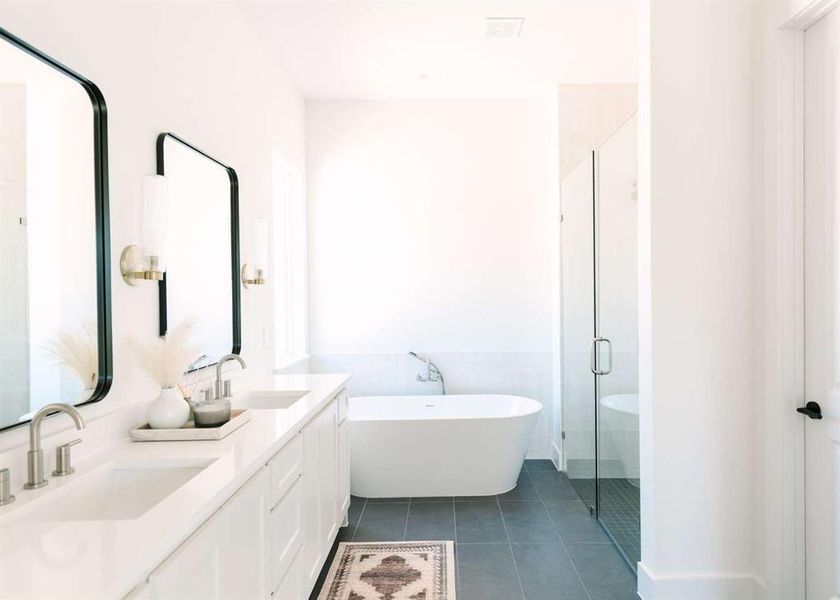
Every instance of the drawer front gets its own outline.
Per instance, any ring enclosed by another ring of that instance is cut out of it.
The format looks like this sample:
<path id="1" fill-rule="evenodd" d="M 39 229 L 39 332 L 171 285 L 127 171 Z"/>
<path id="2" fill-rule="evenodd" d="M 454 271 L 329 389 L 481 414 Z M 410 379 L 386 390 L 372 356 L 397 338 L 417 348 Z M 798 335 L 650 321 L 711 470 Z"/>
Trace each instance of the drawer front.
<path id="1" fill-rule="evenodd" d="M 272 593 L 273 600 L 301 600 L 306 597 L 304 593 L 304 577 L 303 552 L 299 549 L 296 554 L 291 565 L 287 571 L 283 576 L 277 588 Z"/>
<path id="2" fill-rule="evenodd" d="M 338 408 L 338 423 L 341 423 L 346 418 L 348 411 L 348 401 L 349 397 L 346 389 L 340 391 L 336 397 Z"/>
<path id="3" fill-rule="evenodd" d="M 276 589 L 281 583 L 300 551 L 303 542 L 302 527 L 302 494 L 303 490 L 302 479 L 298 478 L 280 502 L 271 510 L 269 519 L 271 558 L 270 572 L 271 576 L 271 589 Z"/>
<path id="4" fill-rule="evenodd" d="M 286 494 L 302 473 L 302 437 L 298 435 L 272 458 L 268 463 L 271 474 L 271 483 L 270 506 L 275 506 Z"/>

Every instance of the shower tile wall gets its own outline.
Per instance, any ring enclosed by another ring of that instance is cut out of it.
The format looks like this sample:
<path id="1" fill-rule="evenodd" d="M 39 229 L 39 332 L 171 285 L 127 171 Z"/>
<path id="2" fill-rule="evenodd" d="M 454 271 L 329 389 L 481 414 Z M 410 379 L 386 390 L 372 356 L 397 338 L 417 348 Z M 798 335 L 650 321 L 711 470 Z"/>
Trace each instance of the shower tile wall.
<path id="1" fill-rule="evenodd" d="M 447 394 L 476 394 L 489 393 L 522 395 L 541 402 L 544 408 L 534 432 L 529 451 L 529 458 L 550 458 L 550 438 L 552 379 L 552 353 L 548 352 L 481 353 L 432 353 L 432 358 L 445 375 Z M 383 353 L 379 354 L 314 354 L 309 361 L 309 371 L 313 373 L 344 372 L 354 375 L 349 384 L 350 396 L 440 394 L 440 383 L 417 383 L 416 374 L 424 372 L 424 365 L 405 353 Z M 410 348 L 423 354 L 426 350 L 422 348 Z"/>

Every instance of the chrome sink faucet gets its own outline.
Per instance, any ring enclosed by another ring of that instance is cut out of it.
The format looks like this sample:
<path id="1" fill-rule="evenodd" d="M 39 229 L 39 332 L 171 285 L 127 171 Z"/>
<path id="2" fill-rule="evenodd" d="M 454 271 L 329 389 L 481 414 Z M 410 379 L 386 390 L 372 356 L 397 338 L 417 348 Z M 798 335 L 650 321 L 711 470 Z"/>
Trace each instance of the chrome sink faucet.
<path id="1" fill-rule="evenodd" d="M 237 361 L 243 369 L 247 368 L 246 362 L 244 360 L 241 356 L 233 354 L 223 356 L 217 363 L 216 368 L 215 395 L 215 399 L 220 399 L 229 394 L 229 387 L 227 393 L 224 389 L 224 384 L 222 378 L 222 368 L 225 363 L 232 360 Z"/>
<path id="2" fill-rule="evenodd" d="M 408 354 L 426 364 L 426 376 L 419 374 L 415 377 L 418 382 L 441 382 L 442 394 L 446 395 L 444 378 L 440 370 L 431 360 L 429 355 L 421 355 L 409 350 Z"/>
<path id="3" fill-rule="evenodd" d="M 43 451 L 41 447 L 41 424 L 45 417 L 57 411 L 67 413 L 74 421 L 78 431 L 85 427 L 85 420 L 76 408 L 68 404 L 62 403 L 52 403 L 46 405 L 36 412 L 30 423 L 30 448 L 27 455 L 28 469 L 28 479 L 23 489 L 35 489 L 49 484 L 44 475 Z"/>

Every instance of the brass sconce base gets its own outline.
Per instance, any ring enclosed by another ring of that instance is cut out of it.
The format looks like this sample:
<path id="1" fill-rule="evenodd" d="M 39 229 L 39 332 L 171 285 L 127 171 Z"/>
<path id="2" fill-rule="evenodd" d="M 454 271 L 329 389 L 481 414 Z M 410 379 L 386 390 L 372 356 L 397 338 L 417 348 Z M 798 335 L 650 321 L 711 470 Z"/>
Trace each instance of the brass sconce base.
<path id="1" fill-rule="evenodd" d="M 241 278 L 243 286 L 247 289 L 253 286 L 268 284 L 268 280 L 264 275 L 264 271 L 261 269 L 256 269 L 256 275 L 252 277 L 251 274 L 251 268 L 248 263 L 244 263 L 241 270 Z"/>
<path id="2" fill-rule="evenodd" d="M 151 280 L 156 281 L 162 281 L 165 275 L 160 271 L 147 271 L 143 269 L 143 265 L 144 257 L 142 248 L 138 245 L 129 245 L 122 251 L 120 259 L 120 269 L 123 280 L 130 286 L 137 286 L 139 281 Z"/>

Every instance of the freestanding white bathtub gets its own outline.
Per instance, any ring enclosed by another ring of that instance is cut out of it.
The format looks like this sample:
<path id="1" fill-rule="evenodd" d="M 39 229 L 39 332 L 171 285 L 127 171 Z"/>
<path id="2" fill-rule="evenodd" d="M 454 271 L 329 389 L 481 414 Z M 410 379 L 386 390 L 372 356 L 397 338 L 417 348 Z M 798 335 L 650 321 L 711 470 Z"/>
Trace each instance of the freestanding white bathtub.
<path id="1" fill-rule="evenodd" d="M 623 468 L 625 478 L 638 488 L 639 476 L 639 394 L 615 394 L 601 398 L 602 413 L 601 418 L 610 433 Z"/>
<path id="2" fill-rule="evenodd" d="M 371 498 L 394 497 L 477 496 L 499 494 L 515 487 L 542 404 L 526 397 L 506 395 L 447 395 L 443 396 L 374 396 L 350 398 L 348 418 L 350 444 L 351 490 L 354 495 Z"/>

